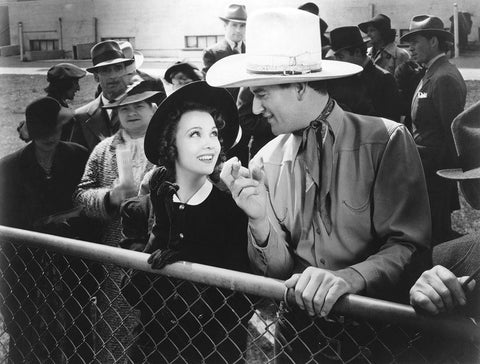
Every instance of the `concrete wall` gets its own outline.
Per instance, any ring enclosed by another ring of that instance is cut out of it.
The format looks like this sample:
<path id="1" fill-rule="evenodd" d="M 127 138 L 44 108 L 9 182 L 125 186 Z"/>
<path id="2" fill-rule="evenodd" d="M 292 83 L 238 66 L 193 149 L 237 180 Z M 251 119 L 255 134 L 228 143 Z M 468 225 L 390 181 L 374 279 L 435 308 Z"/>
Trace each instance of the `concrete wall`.
<path id="1" fill-rule="evenodd" d="M 59 18 L 62 18 L 63 42 L 63 49 L 70 53 L 74 44 L 96 42 L 102 38 L 131 38 L 134 46 L 148 56 L 195 57 L 199 55 L 201 51 L 186 51 L 184 37 L 188 35 L 223 35 L 223 26 L 218 17 L 233 0 L 51 0 L 8 2 L 9 12 L 11 44 L 18 44 L 18 21 L 23 22 L 25 31 L 51 30 L 49 32 L 25 33 L 25 47 L 29 50 L 29 39 L 60 39 Z M 423 13 L 438 15 L 444 22 L 446 27 L 450 26 L 449 18 L 453 11 L 452 0 L 375 0 L 323 0 L 315 2 L 320 6 L 321 16 L 329 25 L 328 31 L 342 25 L 356 24 L 369 19 L 375 14 L 384 13 L 392 18 L 392 26 L 398 29 L 407 29 L 412 16 Z M 480 23 L 480 0 L 458 0 L 459 9 L 473 14 L 472 19 L 474 23 L 469 40 L 478 42 Z M 306 1 L 290 0 L 242 0 L 250 13 L 256 9 L 277 6 L 287 6 L 296 7 Z M 97 36 L 95 40 L 94 18 L 97 18 Z"/>
<path id="2" fill-rule="evenodd" d="M 9 18 L 8 6 L 0 3 L 0 46 L 5 46 L 10 44 Z"/>

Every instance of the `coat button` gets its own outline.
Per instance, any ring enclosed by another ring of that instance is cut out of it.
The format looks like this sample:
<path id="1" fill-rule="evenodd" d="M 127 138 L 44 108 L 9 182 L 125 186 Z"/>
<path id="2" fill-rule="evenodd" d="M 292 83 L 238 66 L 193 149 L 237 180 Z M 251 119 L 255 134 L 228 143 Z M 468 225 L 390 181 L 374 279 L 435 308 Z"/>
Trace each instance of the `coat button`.
<path id="1" fill-rule="evenodd" d="M 324 266 L 326 264 L 326 260 L 323 258 L 321 258 L 320 261 Z"/>
<path id="2" fill-rule="evenodd" d="M 183 239 L 184 238 L 184 234 L 182 233 L 180 233 L 179 236 L 180 239 Z"/>
<path id="3" fill-rule="evenodd" d="M 180 204 L 179 208 L 180 210 L 184 210 L 185 206 L 184 204 Z"/>

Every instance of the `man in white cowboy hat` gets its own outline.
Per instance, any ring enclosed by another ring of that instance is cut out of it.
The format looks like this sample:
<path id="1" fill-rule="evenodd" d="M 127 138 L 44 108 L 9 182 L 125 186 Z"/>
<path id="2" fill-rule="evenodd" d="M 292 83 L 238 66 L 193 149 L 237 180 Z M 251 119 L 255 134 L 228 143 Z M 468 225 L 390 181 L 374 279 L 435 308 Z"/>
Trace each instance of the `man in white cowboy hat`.
<path id="1" fill-rule="evenodd" d="M 201 71 L 205 74 L 212 65 L 219 60 L 234 54 L 245 53 L 245 41 L 244 43 L 247 14 L 245 5 L 232 4 L 227 7 L 224 15 L 219 17 L 224 22 L 225 35 L 224 39 L 221 41 L 204 50 L 203 55 L 203 59 L 204 67 Z M 227 90 L 232 94 L 232 97 L 236 100 L 240 88 L 231 88 Z"/>
<path id="2" fill-rule="evenodd" d="M 95 146 L 102 140 L 112 135 L 118 130 L 119 126 L 118 115 L 110 111 L 107 111 L 101 107 L 114 101 L 125 92 L 126 88 L 129 83 L 129 79 L 126 67 L 134 63 L 135 59 L 124 54 L 118 42 L 111 40 L 107 40 L 96 44 L 91 51 L 93 66 L 86 69 L 89 72 L 93 73 L 101 86 L 102 90 L 101 94 L 89 103 L 79 108 L 75 112 L 75 117 L 76 121 L 71 129 L 66 135 L 69 135 L 68 141 L 75 142 L 85 146 L 91 152 Z"/>
<path id="3" fill-rule="evenodd" d="M 412 18 L 409 26 L 410 31 L 401 37 L 402 41 L 409 43 L 412 59 L 426 67 L 426 71 L 413 96 L 411 107 L 412 129 L 414 139 L 420 154 L 426 179 L 431 211 L 432 227 L 432 241 L 434 245 L 458 236 L 451 228 L 451 211 L 458 209 L 459 205 L 457 188 L 455 183 L 439 177 L 435 172 L 440 169 L 457 167 L 457 157 L 450 127 L 454 118 L 463 111 L 466 99 L 466 85 L 457 67 L 449 62 L 446 55 L 453 40 L 453 34 L 444 30 L 443 22 L 438 17 L 427 15 L 419 15 Z"/>
<path id="4" fill-rule="evenodd" d="M 318 318 L 313 326 L 309 316 L 327 316 L 337 300 L 348 292 L 382 297 L 396 288 L 406 272 L 406 266 L 421 252 L 429 250 L 430 226 L 427 194 L 419 156 L 409 132 L 401 125 L 387 119 L 346 113 L 328 96 L 324 80 L 348 76 L 362 71 L 360 66 L 344 62 L 322 60 L 318 17 L 297 9 L 283 8 L 260 11 L 251 15 L 247 27 L 248 48 L 246 54 L 232 56 L 221 60 L 212 66 L 206 76 L 207 83 L 219 87 L 249 86 L 254 95 L 253 111 L 267 118 L 276 137 L 259 151 L 247 170 L 234 157 L 225 163 L 221 177 L 232 193 L 233 198 L 249 217 L 249 255 L 252 265 L 258 273 L 280 279 L 288 279 L 285 286 L 294 290 L 296 302 L 301 309 L 282 314 L 276 328 L 276 343 L 279 361 L 302 362 L 327 360 L 321 348 L 326 345 L 319 328 L 323 329 L 326 322 Z M 346 360 L 358 354 L 358 348 L 349 350 L 342 343 L 342 359 Z"/>

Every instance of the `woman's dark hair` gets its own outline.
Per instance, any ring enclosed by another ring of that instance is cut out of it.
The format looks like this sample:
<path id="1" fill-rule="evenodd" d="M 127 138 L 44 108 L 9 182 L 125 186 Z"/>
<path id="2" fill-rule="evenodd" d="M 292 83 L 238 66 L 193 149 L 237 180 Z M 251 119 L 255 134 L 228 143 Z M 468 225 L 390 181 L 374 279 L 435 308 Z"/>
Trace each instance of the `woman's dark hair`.
<path id="1" fill-rule="evenodd" d="M 197 70 L 193 68 L 186 67 L 184 68 L 179 70 L 171 75 L 171 78 L 173 78 L 176 74 L 181 73 L 182 73 L 187 77 L 193 81 L 198 81 L 203 80 L 202 74 Z"/>
<path id="2" fill-rule="evenodd" d="M 178 124 L 182 115 L 190 111 L 204 111 L 211 115 L 214 120 L 216 127 L 220 130 L 225 126 L 225 122 L 221 114 L 216 109 L 202 104 L 191 102 L 184 102 L 177 105 L 167 116 L 167 120 L 164 120 L 167 126 L 163 129 L 159 139 L 158 147 L 159 155 L 158 165 L 163 166 L 167 169 L 167 175 L 166 179 L 171 182 L 175 182 L 175 163 L 178 153 L 176 145 L 176 135 Z M 219 182 L 220 164 L 224 162 L 226 158 L 223 149 L 223 142 L 219 135 L 219 140 L 222 147 L 213 172 L 210 176 L 210 179 L 214 182 Z"/>

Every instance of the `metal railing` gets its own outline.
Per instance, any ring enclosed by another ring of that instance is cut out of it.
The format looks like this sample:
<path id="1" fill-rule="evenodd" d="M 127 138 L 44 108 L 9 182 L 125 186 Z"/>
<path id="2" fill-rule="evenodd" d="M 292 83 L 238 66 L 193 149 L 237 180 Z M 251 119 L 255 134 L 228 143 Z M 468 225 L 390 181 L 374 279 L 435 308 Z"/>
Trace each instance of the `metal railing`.
<path id="1" fill-rule="evenodd" d="M 480 330 L 472 320 L 458 316 L 432 317 L 416 313 L 410 306 L 354 295 L 345 295 L 335 305 L 328 319 L 311 319 L 303 332 L 295 332 L 291 341 L 279 340 L 274 332 L 288 315 L 284 299 L 292 307 L 296 304 L 292 292 L 286 291 L 283 281 L 187 262 L 174 263 L 161 270 L 152 270 L 147 262 L 148 254 L 82 241 L 0 226 L 2 270 L 0 274 L 2 312 L 5 322 L 0 328 L 0 363 L 8 357 L 13 362 L 145 362 L 238 362 L 259 363 L 294 357 L 298 348 L 295 340 L 318 336 L 315 340 L 319 352 L 307 352 L 308 360 L 342 362 L 433 362 L 447 358 L 462 362 L 461 355 L 479 358 Z M 118 278 L 113 275 L 119 269 L 138 289 L 138 297 L 129 301 Z M 116 288 L 116 292 L 106 290 L 107 286 Z M 98 274 L 98 267 L 103 268 L 103 274 Z"/>

